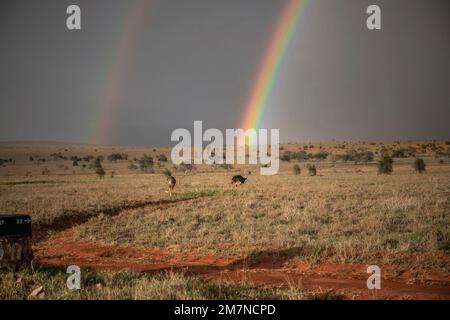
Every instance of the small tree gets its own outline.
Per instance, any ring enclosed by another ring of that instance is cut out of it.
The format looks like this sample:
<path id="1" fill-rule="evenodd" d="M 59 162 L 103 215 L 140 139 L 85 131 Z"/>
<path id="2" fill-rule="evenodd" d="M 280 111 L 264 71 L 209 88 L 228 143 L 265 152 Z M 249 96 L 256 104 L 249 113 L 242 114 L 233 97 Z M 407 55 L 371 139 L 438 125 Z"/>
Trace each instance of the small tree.
<path id="1" fill-rule="evenodd" d="M 280 156 L 280 160 L 282 161 L 289 162 L 291 160 L 291 156 L 290 153 L 284 153 L 284 154 Z"/>
<path id="2" fill-rule="evenodd" d="M 103 158 L 104 157 L 98 156 L 94 159 L 94 162 L 92 163 L 90 163 L 89 168 L 97 169 L 102 168 L 102 164 Z"/>
<path id="3" fill-rule="evenodd" d="M 316 176 L 317 172 L 316 166 L 314 165 L 308 164 L 307 169 L 308 167 L 308 172 L 310 176 Z"/>
<path id="4" fill-rule="evenodd" d="M 97 175 L 101 178 L 103 178 L 104 177 L 106 173 L 104 169 L 101 167 L 100 167 L 95 170 L 97 171 L 95 171 Z"/>
<path id="5" fill-rule="evenodd" d="M 147 155 L 148 154 L 144 154 L 139 160 L 139 165 L 142 171 L 146 171 L 147 169 L 151 169 L 153 166 L 153 159 L 152 157 Z"/>
<path id="6" fill-rule="evenodd" d="M 293 167 L 293 171 L 294 175 L 298 175 L 301 174 L 301 170 L 299 165 L 297 164 L 296 163 Z"/>
<path id="7" fill-rule="evenodd" d="M 416 158 L 414 164 L 414 168 L 416 172 L 421 173 L 425 171 L 426 167 L 426 165 L 423 159 L 419 158 Z"/>
<path id="8" fill-rule="evenodd" d="M 379 174 L 391 174 L 393 171 L 393 159 L 389 156 L 384 156 L 378 163 L 378 170 Z"/>

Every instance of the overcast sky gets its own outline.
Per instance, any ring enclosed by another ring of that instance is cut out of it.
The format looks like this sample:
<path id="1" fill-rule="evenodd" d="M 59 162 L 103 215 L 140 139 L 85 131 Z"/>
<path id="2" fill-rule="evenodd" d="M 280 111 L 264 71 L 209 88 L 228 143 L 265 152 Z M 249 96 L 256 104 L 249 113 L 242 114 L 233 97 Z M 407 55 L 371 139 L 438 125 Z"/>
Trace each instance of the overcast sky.
<path id="1" fill-rule="evenodd" d="M 141 17 L 142 27 L 135 28 L 138 32 L 123 39 L 130 13 L 139 8 L 139 1 L 66 0 L 0 0 L 0 140 L 45 140 L 75 142 L 102 142 L 124 145 L 169 145 L 171 131 L 181 127 L 192 128 L 194 120 L 203 120 L 204 127 L 235 128 L 241 124 L 245 105 L 271 34 L 283 5 L 283 0 L 151 0 Z M 263 123 L 265 128 L 279 128 L 282 142 L 348 140 L 450 139 L 450 0 L 344 0 L 340 1 L 310 0 L 286 54 L 269 101 Z M 366 27 L 366 7 L 371 4 L 379 4 L 382 10 L 382 31 L 369 31 Z M 66 27 L 66 9 L 69 4 L 78 4 L 82 11 L 82 31 L 68 31 Z M 103 92 L 119 82 L 115 112 L 100 114 Z M 107 124 L 105 141 L 95 141 L 95 132 L 101 121 Z M 124 59 L 118 48 L 123 44 L 134 43 Z M 116 80 L 112 70 L 121 70 Z"/>

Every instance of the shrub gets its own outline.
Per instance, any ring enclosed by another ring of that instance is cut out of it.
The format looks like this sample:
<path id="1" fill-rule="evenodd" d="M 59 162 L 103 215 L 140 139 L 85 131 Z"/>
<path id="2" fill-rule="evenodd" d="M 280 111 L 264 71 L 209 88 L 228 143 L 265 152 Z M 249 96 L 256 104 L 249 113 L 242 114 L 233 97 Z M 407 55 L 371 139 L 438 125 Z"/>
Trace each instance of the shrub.
<path id="1" fill-rule="evenodd" d="M 145 170 L 148 169 L 152 168 L 154 163 L 153 162 L 153 158 L 150 156 L 146 154 L 144 154 L 138 161 L 140 169 L 143 171 L 147 171 Z"/>
<path id="2" fill-rule="evenodd" d="M 301 174 L 301 170 L 299 165 L 297 164 L 296 163 L 293 167 L 293 171 L 294 175 L 298 175 Z"/>
<path id="3" fill-rule="evenodd" d="M 83 161 L 88 162 L 90 162 L 93 158 L 94 160 L 94 156 L 90 155 L 86 155 L 88 156 L 83 157 Z"/>
<path id="4" fill-rule="evenodd" d="M 42 175 L 45 175 L 50 176 L 51 173 L 49 169 L 47 168 L 43 168 L 45 169 L 41 171 Z"/>
<path id="5" fill-rule="evenodd" d="M 292 157 L 293 159 L 297 159 L 298 161 L 307 160 L 309 159 L 308 154 L 304 151 L 300 151 L 298 152 L 293 154 Z"/>
<path id="6" fill-rule="evenodd" d="M 378 163 L 378 170 L 379 174 L 391 174 L 393 171 L 393 159 L 389 156 L 384 156 Z"/>
<path id="7" fill-rule="evenodd" d="M 285 153 L 281 155 L 280 159 L 281 161 L 290 162 L 291 158 L 291 157 L 290 153 Z"/>
<path id="8" fill-rule="evenodd" d="M 353 160 L 357 163 L 360 162 L 365 163 L 373 161 L 374 155 L 372 152 L 368 151 L 366 152 L 356 153 Z"/>
<path id="9" fill-rule="evenodd" d="M 101 178 L 103 178 L 104 177 L 106 173 L 104 169 L 101 167 L 100 167 L 95 170 L 97 171 L 95 171 L 97 175 Z"/>
<path id="10" fill-rule="evenodd" d="M 119 160 L 128 160 L 128 155 L 126 154 L 116 153 L 115 153 L 108 155 L 107 158 L 110 162 L 117 162 Z"/>
<path id="11" fill-rule="evenodd" d="M 54 153 L 49 156 L 51 157 L 55 160 L 67 160 L 67 157 L 62 155 L 61 152 L 57 152 L 59 153 Z"/>
<path id="12" fill-rule="evenodd" d="M 74 166 L 78 166 L 78 161 L 77 160 L 73 160 L 72 166 L 73 165 Z"/>
<path id="13" fill-rule="evenodd" d="M 314 165 L 308 164 L 307 166 L 309 175 L 312 176 L 316 176 L 317 172 L 316 166 Z"/>
<path id="14" fill-rule="evenodd" d="M 403 149 L 398 149 L 393 151 L 392 156 L 394 158 L 404 158 L 406 157 L 405 153 Z"/>
<path id="15" fill-rule="evenodd" d="M 328 154 L 329 153 L 325 152 L 321 151 L 323 152 L 319 152 L 313 155 L 314 158 L 318 160 L 325 160 L 327 158 Z"/>
<path id="16" fill-rule="evenodd" d="M 416 172 L 421 173 L 425 171 L 426 167 L 426 165 L 423 159 L 419 158 L 416 158 L 414 164 L 414 168 Z"/>
<path id="17" fill-rule="evenodd" d="M 97 156 L 94 160 L 94 162 L 92 163 L 90 163 L 89 167 L 90 169 L 94 168 L 92 169 L 97 169 L 102 168 L 102 164 L 101 162 L 103 161 L 103 157 L 101 156 Z"/>
<path id="18" fill-rule="evenodd" d="M 163 153 L 158 156 L 158 161 L 163 162 L 167 162 L 168 160 L 165 154 Z"/>
<path id="19" fill-rule="evenodd" d="M 166 177 L 168 177 L 172 176 L 172 174 L 170 170 L 166 169 L 165 169 L 163 173 Z"/>

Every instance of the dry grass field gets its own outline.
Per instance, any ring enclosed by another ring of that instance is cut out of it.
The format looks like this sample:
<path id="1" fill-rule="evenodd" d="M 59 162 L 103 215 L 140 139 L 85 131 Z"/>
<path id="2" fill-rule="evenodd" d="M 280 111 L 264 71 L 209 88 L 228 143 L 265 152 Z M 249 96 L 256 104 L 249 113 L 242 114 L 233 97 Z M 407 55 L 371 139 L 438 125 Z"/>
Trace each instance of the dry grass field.
<path id="1" fill-rule="evenodd" d="M 450 298 L 450 146 L 448 142 L 409 142 L 382 143 L 338 142 L 282 145 L 280 172 L 274 176 L 260 176 L 258 166 L 235 166 L 231 168 L 201 165 L 188 173 L 157 156 L 170 156 L 170 148 L 134 148 L 53 143 L 0 143 L 0 212 L 29 213 L 33 220 L 33 241 L 36 269 L 17 272 L 0 271 L 0 298 L 27 298 L 33 289 L 42 285 L 45 298 L 80 299 L 177 299 L 262 299 L 266 298 L 293 299 L 383 298 L 392 299 L 424 298 L 429 299 Z M 75 292 L 65 289 L 65 266 L 76 264 L 83 269 L 83 289 Z M 382 291 L 369 291 L 366 286 L 368 265 L 378 265 L 382 271 Z M 384 154 L 394 155 L 393 173 L 388 175 L 378 174 L 377 161 Z M 178 180 L 173 196 L 168 196 L 166 179 L 162 173 L 167 167 Z M 151 156 L 154 162 L 151 170 L 140 171 L 139 164 L 143 153 Z M 234 174 L 248 175 L 248 182 L 237 188 L 229 183 Z M 98 156 L 103 156 L 104 177 L 99 177 L 92 166 Z M 413 167 L 415 157 L 425 159 L 426 171 L 420 175 Z M 108 156 L 115 153 L 128 155 L 125 160 L 109 161 Z M 308 164 L 316 165 L 317 175 L 309 176 Z M 373 159 L 354 158 L 372 152 Z M 293 165 L 299 165 L 300 174 L 294 174 Z"/>

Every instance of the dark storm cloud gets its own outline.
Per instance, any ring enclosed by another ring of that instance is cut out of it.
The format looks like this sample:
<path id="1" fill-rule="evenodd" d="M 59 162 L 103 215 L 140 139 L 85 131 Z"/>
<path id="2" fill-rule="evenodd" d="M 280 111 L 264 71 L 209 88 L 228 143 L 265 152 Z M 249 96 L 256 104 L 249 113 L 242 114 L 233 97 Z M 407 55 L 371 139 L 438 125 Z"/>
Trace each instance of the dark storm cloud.
<path id="1" fill-rule="evenodd" d="M 450 128 L 447 123 L 450 118 L 450 6 L 447 0 L 425 0 L 369 1 L 354 0 L 338 1 L 317 0 L 309 2 L 280 70 L 279 78 L 271 95 L 264 123 L 268 127 L 279 127 L 283 141 L 299 141 L 341 139 L 442 139 L 450 137 Z M 119 111 L 114 115 L 110 130 L 114 139 L 110 143 L 133 145 L 169 144 L 171 130 L 180 127 L 191 128 L 194 120 L 203 120 L 206 127 L 233 128 L 240 124 L 246 100 L 282 3 L 274 0 L 221 1 L 217 0 L 154 0 L 150 6 L 144 30 L 138 37 L 138 44 L 130 60 L 128 76 L 123 79 Z M 125 18 L 133 1 L 45 1 L 1 0 L 0 8 L 0 140 L 49 140 L 82 141 L 89 137 L 90 128 L 97 124 L 96 112 L 102 90 L 115 56 Z M 368 31 L 365 25 L 365 10 L 369 4 L 379 4 L 382 9 L 382 31 Z M 65 26 L 66 7 L 70 4 L 79 4 L 82 10 L 82 31 L 68 31 Z"/>

